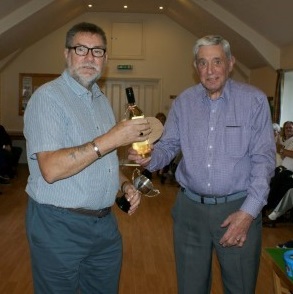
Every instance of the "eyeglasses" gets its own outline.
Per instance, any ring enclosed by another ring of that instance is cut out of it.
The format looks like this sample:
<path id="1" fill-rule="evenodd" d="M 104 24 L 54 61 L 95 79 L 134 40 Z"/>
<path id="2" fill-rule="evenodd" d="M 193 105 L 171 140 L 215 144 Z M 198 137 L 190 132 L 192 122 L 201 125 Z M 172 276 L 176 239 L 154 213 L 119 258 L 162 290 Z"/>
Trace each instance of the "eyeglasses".
<path id="1" fill-rule="evenodd" d="M 103 57 L 105 55 L 106 51 L 106 49 L 102 48 L 94 47 L 90 48 L 86 46 L 82 45 L 78 45 L 80 46 L 66 47 L 69 49 L 74 49 L 75 53 L 80 56 L 86 56 L 90 50 L 92 54 L 95 57 Z"/>

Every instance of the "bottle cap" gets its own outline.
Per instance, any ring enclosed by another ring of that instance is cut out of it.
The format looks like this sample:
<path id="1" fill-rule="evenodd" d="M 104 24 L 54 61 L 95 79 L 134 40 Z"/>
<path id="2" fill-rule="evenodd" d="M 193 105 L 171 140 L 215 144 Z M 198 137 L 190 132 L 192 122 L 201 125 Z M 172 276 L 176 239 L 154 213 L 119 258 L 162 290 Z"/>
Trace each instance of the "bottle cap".
<path id="1" fill-rule="evenodd" d="M 134 104 L 135 102 L 135 98 L 134 94 L 133 89 L 132 87 L 129 87 L 124 90 L 126 90 L 126 94 L 128 103 Z"/>

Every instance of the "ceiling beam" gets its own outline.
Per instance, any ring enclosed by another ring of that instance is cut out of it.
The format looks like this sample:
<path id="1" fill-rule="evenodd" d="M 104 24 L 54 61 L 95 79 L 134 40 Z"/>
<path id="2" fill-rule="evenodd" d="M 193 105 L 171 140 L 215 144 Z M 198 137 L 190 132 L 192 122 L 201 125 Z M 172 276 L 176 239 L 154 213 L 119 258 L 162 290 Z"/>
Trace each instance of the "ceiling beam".
<path id="1" fill-rule="evenodd" d="M 208 0 L 190 0 L 207 11 L 215 17 L 224 23 L 244 38 L 253 46 L 274 69 L 280 68 L 280 62 L 281 50 L 276 46 L 261 35 L 256 32 L 243 22 L 238 19 L 211 0 L 207 1 Z"/>
<path id="2" fill-rule="evenodd" d="M 54 1 L 55 0 L 32 0 L 11 13 L 0 20 L 0 35 L 8 30 L 35 13 Z"/>

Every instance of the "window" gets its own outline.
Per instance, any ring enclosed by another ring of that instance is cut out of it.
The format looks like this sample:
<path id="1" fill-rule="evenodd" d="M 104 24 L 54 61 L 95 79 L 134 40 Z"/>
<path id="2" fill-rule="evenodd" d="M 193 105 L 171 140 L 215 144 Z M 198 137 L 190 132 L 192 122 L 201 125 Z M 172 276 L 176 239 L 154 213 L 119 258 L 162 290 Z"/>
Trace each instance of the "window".
<path id="1" fill-rule="evenodd" d="M 284 74 L 284 84 L 283 89 L 281 95 L 281 100 L 280 119 L 280 126 L 282 126 L 284 122 L 293 120 L 293 71 L 286 71 Z"/>

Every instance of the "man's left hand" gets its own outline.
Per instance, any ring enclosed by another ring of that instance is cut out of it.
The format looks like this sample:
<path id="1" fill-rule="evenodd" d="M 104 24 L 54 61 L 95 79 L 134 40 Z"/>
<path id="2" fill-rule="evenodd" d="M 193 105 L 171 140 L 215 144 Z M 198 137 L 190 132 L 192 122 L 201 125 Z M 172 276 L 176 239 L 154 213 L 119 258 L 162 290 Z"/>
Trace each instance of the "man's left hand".
<path id="1" fill-rule="evenodd" d="M 125 188 L 125 195 L 127 199 L 130 203 L 130 207 L 128 213 L 130 215 L 132 215 L 136 210 L 139 207 L 141 199 L 141 194 L 138 190 L 137 191 L 133 185 L 127 185 Z"/>
<path id="2" fill-rule="evenodd" d="M 249 214 L 243 211 L 237 211 L 226 218 L 222 224 L 221 227 L 227 227 L 227 230 L 223 236 L 220 241 L 220 244 L 224 247 L 228 247 L 235 246 L 242 247 L 246 240 L 248 231 L 253 220 L 253 217 Z"/>

